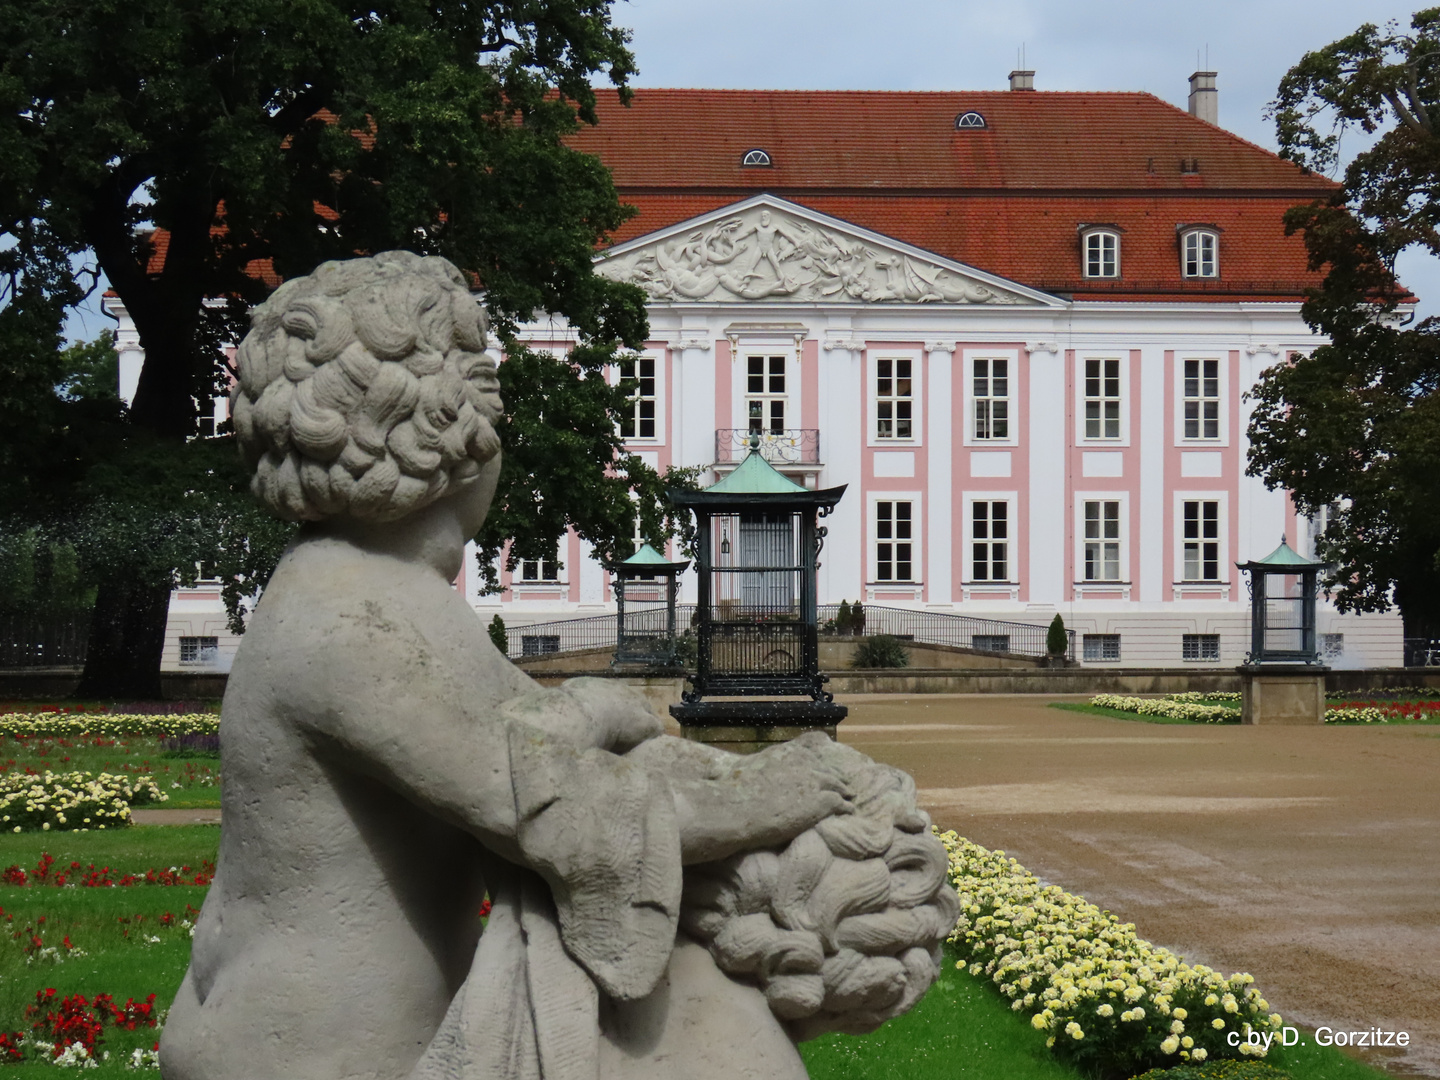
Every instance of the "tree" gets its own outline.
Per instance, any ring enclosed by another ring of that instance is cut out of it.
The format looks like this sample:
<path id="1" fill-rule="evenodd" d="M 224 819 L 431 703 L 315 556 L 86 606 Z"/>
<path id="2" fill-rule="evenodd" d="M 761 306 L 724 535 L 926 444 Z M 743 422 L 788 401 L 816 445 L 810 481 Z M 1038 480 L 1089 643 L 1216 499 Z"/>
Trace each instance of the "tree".
<path id="1" fill-rule="evenodd" d="M 1344 169 L 1343 183 L 1330 199 L 1294 208 L 1285 215 L 1287 232 L 1303 234 L 1312 268 L 1327 271 L 1322 286 L 1310 292 L 1301 310 L 1307 323 L 1330 340 L 1307 357 L 1293 357 L 1264 373 L 1252 394 L 1256 406 L 1250 426 L 1250 472 L 1293 492 L 1297 508 L 1312 516 L 1327 507 L 1328 524 L 1320 545 L 1331 567 L 1326 583 L 1342 610 L 1384 610 L 1392 601 L 1401 608 L 1408 636 L 1440 636 L 1440 502 L 1434 496 L 1440 469 L 1440 322 L 1432 318 L 1408 326 L 1397 308 L 1410 298 L 1394 273 L 1396 256 L 1414 246 L 1440 256 L 1440 40 L 1440 7 L 1415 14 L 1409 31 L 1371 25 L 1302 58 L 1286 75 L 1271 106 L 1283 155 L 1313 171 L 1338 167 L 1343 133 L 1356 130 L 1371 141 Z"/>
<path id="2" fill-rule="evenodd" d="M 544 523 L 522 534 L 509 555 L 535 557 L 567 522 L 605 553 L 619 552 L 633 533 L 633 488 L 655 539 L 660 478 L 635 457 L 610 467 L 619 448 L 613 415 L 627 392 L 599 376 L 620 349 L 640 345 L 647 330 L 642 293 L 592 273 L 594 248 L 628 216 L 603 165 L 564 144 L 581 123 L 595 123 L 593 77 L 603 73 L 623 96 L 633 68 L 626 32 L 610 24 L 610 0 L 498 0 L 485 4 L 261 0 L 134 0 L 123 4 L 74 4 L 57 0 L 0 0 L 6 34 L 0 51 L 0 221 L 18 280 L 37 283 L 31 294 L 70 302 L 84 284 L 70 268 L 72 256 L 89 251 L 134 320 L 146 358 L 125 424 L 123 461 L 134 455 L 135 466 L 103 472 L 139 513 L 164 507 L 186 476 L 214 494 L 221 475 L 195 469 L 197 407 L 226 383 L 223 344 L 240 339 L 247 311 L 278 279 L 306 272 L 325 259 L 396 248 L 445 256 L 474 273 L 509 361 L 500 376 L 514 416 L 503 437 L 531 487 L 513 505 L 503 494 L 494 525 L 516 525 L 525 506 Z M 169 589 L 188 571 L 181 551 L 157 560 L 134 546 L 152 531 L 135 519 L 130 561 L 113 567 L 99 589 L 85 694 L 157 694 L 159 651 Z M 564 365 L 530 355 L 515 338 L 516 326 L 541 310 L 563 316 L 580 340 Z M 542 409 L 576 423 L 585 461 L 535 435 Z M 142 495 L 128 479 L 138 475 L 157 485 Z M 24 362 L 27 372 L 40 373 L 42 357 Z"/>

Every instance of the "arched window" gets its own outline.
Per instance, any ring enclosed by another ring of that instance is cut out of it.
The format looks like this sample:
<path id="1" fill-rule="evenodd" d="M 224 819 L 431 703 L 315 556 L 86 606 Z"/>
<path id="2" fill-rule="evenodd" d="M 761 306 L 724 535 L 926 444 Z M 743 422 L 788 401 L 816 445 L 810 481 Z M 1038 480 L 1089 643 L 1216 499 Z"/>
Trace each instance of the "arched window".
<path id="1" fill-rule="evenodd" d="M 1083 259 L 1082 268 L 1083 276 L 1089 278 L 1118 278 L 1120 274 L 1120 238 L 1118 232 L 1102 228 L 1090 228 L 1082 231 L 1082 243 Z"/>
<path id="2" fill-rule="evenodd" d="M 748 151 L 744 154 L 741 163 L 743 167 L 768 167 L 773 164 L 768 153 L 762 149 L 756 148 Z"/>
<path id="3" fill-rule="evenodd" d="M 956 117 L 955 126 L 957 130 L 974 129 L 982 129 L 987 127 L 984 117 L 976 111 L 967 111 Z"/>
<path id="4" fill-rule="evenodd" d="M 1190 228 L 1181 231 L 1181 267 L 1183 278 L 1215 278 L 1219 277 L 1218 262 L 1218 234 L 1214 230 L 1201 228 Z"/>

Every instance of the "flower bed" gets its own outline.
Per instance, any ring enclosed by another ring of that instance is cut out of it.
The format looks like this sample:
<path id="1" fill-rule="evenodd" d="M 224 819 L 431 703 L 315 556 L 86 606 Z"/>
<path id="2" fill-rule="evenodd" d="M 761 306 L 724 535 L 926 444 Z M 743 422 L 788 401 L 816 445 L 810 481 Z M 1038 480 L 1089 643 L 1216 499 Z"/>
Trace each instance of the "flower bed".
<path id="1" fill-rule="evenodd" d="M 220 716 L 212 713 L 160 714 L 119 714 L 72 712 L 13 713 L 0 714 L 0 735 L 24 738 L 88 735 L 105 736 L 151 736 L 160 737 L 218 733 Z"/>
<path id="2" fill-rule="evenodd" d="M 1097 694 L 1090 699 L 1089 705 L 1149 716 L 1158 716 L 1201 723 L 1231 723 L 1239 721 L 1239 714 L 1235 709 L 1217 704 L 1206 704 L 1185 700 L 1173 700 L 1176 695 L 1165 698 L 1143 698 L 1111 694 Z"/>
<path id="3" fill-rule="evenodd" d="M 0 828 L 14 833 L 30 829 L 83 831 L 129 825 L 132 806 L 167 801 L 169 797 L 162 792 L 151 776 L 128 777 L 107 773 L 70 772 L 58 773 L 48 771 L 37 775 L 15 774 L 0 775 Z"/>
<path id="4" fill-rule="evenodd" d="M 1089 705 L 1149 716 L 1156 716 L 1202 723 L 1234 723 L 1239 721 L 1239 713 L 1233 708 L 1205 702 L 1239 701 L 1239 694 L 1189 692 L 1167 695 L 1162 698 L 1143 698 L 1111 694 L 1097 694 L 1090 699 Z M 1326 723 L 1385 723 L 1398 721 L 1440 723 L 1440 700 L 1422 701 L 1375 701 L 1349 702 L 1328 706 L 1323 717 Z"/>
<path id="5" fill-rule="evenodd" d="M 1278 1032 L 1282 1018 L 1272 1013 L 1248 974 L 1226 977 L 1202 965 L 1186 965 L 1183 959 L 1136 936 L 1135 927 L 1056 886 L 1046 886 L 1003 852 L 984 849 L 950 831 L 939 835 L 950 857 L 949 877 L 961 897 L 962 914 L 951 939 L 972 975 L 988 977 L 1017 1012 L 1029 1012 L 1033 1027 L 1050 1033 L 1046 1042 L 1057 1054 L 1083 1068 L 1129 1075 L 1147 1068 L 1228 1057 L 1264 1057 L 1264 1050 L 1245 1041 L 1246 1027 L 1258 1033 Z M 1238 1046 L 1228 1045 L 1231 1032 L 1238 1034 Z"/>
<path id="6" fill-rule="evenodd" d="M 44 852 L 34 869 L 28 872 L 16 863 L 0 871 L 0 883 L 13 887 L 64 887 L 103 888 L 143 885 L 177 886 L 181 885 L 208 886 L 213 880 L 216 865 L 211 861 L 203 861 L 198 869 L 188 865 L 155 868 L 129 873 L 113 870 L 107 865 L 97 869 L 93 862 L 84 868 L 78 860 L 57 868 L 53 856 Z"/>

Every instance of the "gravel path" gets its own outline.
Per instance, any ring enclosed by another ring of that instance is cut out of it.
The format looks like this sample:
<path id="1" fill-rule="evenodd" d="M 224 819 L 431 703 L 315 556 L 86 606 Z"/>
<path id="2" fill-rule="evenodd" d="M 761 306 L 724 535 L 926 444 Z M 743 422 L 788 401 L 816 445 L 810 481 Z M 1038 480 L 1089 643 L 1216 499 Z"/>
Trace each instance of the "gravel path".
<path id="1" fill-rule="evenodd" d="M 1440 727 L 1319 728 L 1160 725 L 1079 714 L 1045 707 L 1057 698 L 979 695 L 846 698 L 852 713 L 839 729 L 843 741 L 912 773 L 937 824 L 1016 857 L 1033 872 L 1135 923 L 1142 937 L 1225 972 L 1248 970 L 1287 1023 L 1354 1031 L 1377 1026 L 1411 1033 L 1409 1051 L 1379 1051 L 1369 1059 L 1398 1073 L 1440 1077 Z"/>

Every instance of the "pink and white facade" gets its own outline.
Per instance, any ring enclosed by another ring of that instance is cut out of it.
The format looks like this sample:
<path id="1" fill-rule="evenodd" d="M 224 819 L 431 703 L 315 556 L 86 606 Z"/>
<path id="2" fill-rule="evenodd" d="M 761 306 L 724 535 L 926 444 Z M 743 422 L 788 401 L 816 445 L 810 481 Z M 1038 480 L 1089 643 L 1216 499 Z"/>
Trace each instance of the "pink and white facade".
<path id="1" fill-rule="evenodd" d="M 849 486 L 829 525 L 818 581 L 822 604 L 846 599 L 1048 625 L 1057 611 L 1082 642 L 1082 662 L 1133 667 L 1235 666 L 1248 648 L 1248 594 L 1235 564 L 1270 553 L 1284 534 L 1302 554 L 1314 553 L 1314 524 L 1297 516 L 1287 496 L 1246 475 L 1247 391 L 1265 368 L 1317 344 L 1298 309 L 1313 274 L 1278 220 L 1284 208 L 1330 187 L 1208 123 L 1192 97 L 1191 116 L 1147 95 L 1038 94 L 1020 82 L 1010 94 L 786 94 L 778 92 L 640 91 L 632 109 L 602 108 L 598 134 L 578 140 L 612 166 L 622 196 L 641 211 L 596 263 L 599 273 L 639 285 L 649 295 L 650 341 L 625 374 L 640 381 L 634 416 L 623 426 L 629 447 L 657 468 L 704 466 L 707 484 L 739 462 L 751 430 L 777 468 L 810 487 Z M 607 574 L 572 534 L 549 560 L 503 573 L 501 594 L 481 597 L 473 563 L 457 582 L 484 621 L 499 612 L 510 626 L 614 611 Z M 1350 666 L 1398 665 L 1402 635 L 1399 614 L 1343 615 L 1322 603 L 1319 630 L 1329 663 Z M 172 601 L 168 665 L 189 666 L 203 649 L 222 666 L 235 643 L 224 633 L 217 588 L 211 601 L 190 590 Z M 563 353 L 574 340 L 562 323 L 528 327 L 529 344 Z M 119 311 L 122 382 L 138 373 L 138 342 Z M 1076 131 L 1091 154 L 1074 156 Z M 691 574 L 681 599 L 695 599 Z"/>

